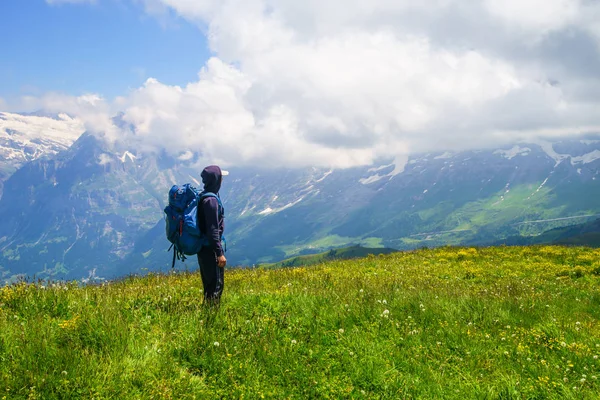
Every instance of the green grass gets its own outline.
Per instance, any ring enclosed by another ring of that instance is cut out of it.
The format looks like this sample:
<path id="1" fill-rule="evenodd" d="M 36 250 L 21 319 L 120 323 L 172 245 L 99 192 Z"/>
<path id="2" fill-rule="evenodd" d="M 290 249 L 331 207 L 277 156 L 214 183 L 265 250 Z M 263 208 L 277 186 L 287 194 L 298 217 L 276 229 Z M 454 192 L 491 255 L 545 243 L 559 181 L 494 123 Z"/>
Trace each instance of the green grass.
<path id="1" fill-rule="evenodd" d="M 192 398 L 333 398 L 566 399 L 599 398 L 600 357 L 600 249 L 549 247 L 442 248 L 331 262 L 315 266 L 274 270 L 259 269 L 227 271 L 223 303 L 219 310 L 203 308 L 199 274 L 153 275 L 97 286 L 17 284 L 0 289 L 0 399 L 63 399 L 82 398 L 111 399 Z"/>

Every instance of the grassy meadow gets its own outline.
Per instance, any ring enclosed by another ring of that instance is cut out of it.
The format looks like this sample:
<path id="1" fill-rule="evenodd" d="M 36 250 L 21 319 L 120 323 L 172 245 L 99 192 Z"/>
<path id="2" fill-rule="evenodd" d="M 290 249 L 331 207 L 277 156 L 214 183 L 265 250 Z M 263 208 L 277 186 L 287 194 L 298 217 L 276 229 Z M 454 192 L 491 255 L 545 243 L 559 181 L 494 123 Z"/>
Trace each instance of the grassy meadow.
<path id="1" fill-rule="evenodd" d="M 548 247 L 446 248 L 420 250 L 288 269 L 227 270 L 223 301 L 219 310 L 202 307 L 202 284 L 198 273 L 134 277 L 97 286 L 81 286 L 77 284 L 20 283 L 0 289 L 0 399 L 151 399 L 256 398 L 461 399 L 600 399 L 600 249 Z"/>

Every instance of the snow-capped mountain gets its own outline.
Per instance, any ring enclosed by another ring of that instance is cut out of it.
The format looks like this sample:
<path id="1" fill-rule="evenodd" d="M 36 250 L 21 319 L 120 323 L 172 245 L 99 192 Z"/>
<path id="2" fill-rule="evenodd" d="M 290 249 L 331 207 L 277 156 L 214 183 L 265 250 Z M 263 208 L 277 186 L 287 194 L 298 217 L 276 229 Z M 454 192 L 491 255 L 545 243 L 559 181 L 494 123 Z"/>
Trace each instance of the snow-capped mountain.
<path id="1" fill-rule="evenodd" d="M 485 244 L 511 235 L 540 233 L 548 229 L 594 218 L 600 214 L 600 203 L 596 200 L 600 195 L 600 139 L 553 142 L 523 143 L 499 149 L 450 153 L 425 154 L 411 157 L 406 160 L 397 159 L 380 165 L 339 170 L 318 169 L 263 171 L 232 168 L 221 193 L 226 207 L 230 261 L 245 265 L 282 259 L 289 256 L 357 243 L 370 246 L 383 246 L 401 249 L 448 244 Z M 154 228 L 136 241 L 136 249 L 124 262 L 123 266 L 168 267 L 170 260 L 164 253 L 164 225 L 161 220 Z"/>
<path id="2" fill-rule="evenodd" d="M 0 112 L 0 197 L 2 193 L 3 182 L 15 171 L 25 163 L 34 160 L 44 157 L 51 157 L 62 151 L 66 150 L 85 130 L 81 121 L 72 118 L 65 114 L 59 114 L 55 116 L 35 115 L 28 115 Z"/>
<path id="3" fill-rule="evenodd" d="M 376 165 L 339 170 L 314 168 L 266 170 L 231 168 L 221 193 L 225 205 L 229 262 L 235 266 L 279 260 L 289 256 L 352 244 L 404 249 L 445 244 L 481 244 L 495 242 L 509 236 L 537 234 L 551 228 L 595 218 L 600 212 L 600 137 L 551 142 L 520 143 L 497 149 L 451 153 L 434 153 L 390 160 Z M 163 154 L 141 154 L 121 143 L 110 147 L 92 135 L 84 134 L 68 149 L 48 158 L 43 157 L 25 164 L 7 180 L 0 206 L 0 277 L 5 279 L 23 274 L 57 278 L 113 277 L 146 270 L 169 269 L 171 260 L 164 234 L 163 210 L 170 185 L 191 182 L 199 186 L 200 170 L 189 163 Z M 184 267 L 197 268 L 193 257 Z"/>

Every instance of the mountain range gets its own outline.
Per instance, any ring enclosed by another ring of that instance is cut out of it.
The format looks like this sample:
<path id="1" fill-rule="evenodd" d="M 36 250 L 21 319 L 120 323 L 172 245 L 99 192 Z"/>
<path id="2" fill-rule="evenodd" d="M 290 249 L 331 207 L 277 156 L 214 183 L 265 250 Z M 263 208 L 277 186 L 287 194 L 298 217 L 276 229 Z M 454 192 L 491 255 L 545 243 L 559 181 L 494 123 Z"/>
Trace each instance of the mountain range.
<path id="1" fill-rule="evenodd" d="M 232 167 L 221 192 L 226 211 L 227 254 L 230 265 L 247 266 L 352 245 L 403 249 L 450 244 L 486 245 L 517 237 L 535 237 L 551 229 L 594 220 L 600 215 L 600 135 L 559 140 L 512 144 L 503 148 L 412 155 L 404 162 L 383 160 L 376 165 L 334 170 L 320 168 L 270 169 Z M 81 134 L 82 125 L 67 116 L 30 116 L 0 113 L 0 137 L 7 138 L 1 145 L 4 189 L 0 201 L 0 276 L 5 281 L 23 277 L 95 280 L 170 268 L 171 259 L 164 233 L 163 210 L 171 184 L 190 182 L 200 187 L 197 156 L 183 162 L 163 152 L 141 153 L 123 143 L 110 144 L 89 133 Z M 177 268 L 196 269 L 196 260 L 189 259 Z M 54 135 L 45 134 L 40 126 L 55 126 Z"/>

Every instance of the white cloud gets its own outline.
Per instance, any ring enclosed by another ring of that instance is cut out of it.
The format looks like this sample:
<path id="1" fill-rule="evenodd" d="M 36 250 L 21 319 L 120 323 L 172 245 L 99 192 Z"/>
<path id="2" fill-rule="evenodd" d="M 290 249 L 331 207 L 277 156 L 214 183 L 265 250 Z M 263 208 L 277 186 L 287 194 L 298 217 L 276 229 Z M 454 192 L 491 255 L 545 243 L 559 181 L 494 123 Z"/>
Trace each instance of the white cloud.
<path id="1" fill-rule="evenodd" d="M 109 154 L 103 153 L 99 156 L 98 160 L 98 164 L 101 165 L 106 165 L 110 163 L 113 159 Z"/>
<path id="2" fill-rule="evenodd" d="M 151 0 L 194 22 L 207 25 L 210 46 L 219 59 L 236 66 L 229 66 L 246 84 L 231 99 L 236 111 L 221 110 L 218 115 L 232 115 L 235 129 L 211 118 L 212 126 L 196 121 L 209 132 L 221 131 L 223 137 L 232 138 L 231 147 L 244 143 L 236 160 L 268 157 L 272 160 L 294 160 L 300 151 L 310 151 L 310 159 L 335 164 L 369 162 L 378 157 L 392 157 L 403 152 L 488 145 L 492 143 L 553 132 L 578 133 L 585 127 L 592 129 L 600 124 L 593 107 L 598 106 L 600 93 L 594 92 L 584 100 L 577 92 L 590 87 L 566 68 L 547 61 L 537 48 L 552 34 L 573 27 L 591 32 L 590 12 L 600 8 L 574 0 L 483 0 L 471 2 L 466 6 L 458 0 L 436 0 L 428 3 L 403 0 L 305 0 L 227 0 L 221 1 Z M 235 83 L 220 80 L 226 86 L 237 87 Z M 285 143 L 292 143 L 289 154 Z M 272 152 L 267 143 L 275 143 Z M 155 134 L 161 129 L 155 124 Z"/>
<path id="3" fill-rule="evenodd" d="M 97 94 L 87 94 L 77 97 L 59 93 L 54 93 L 50 92 L 40 97 L 28 96 L 21 97 L 18 102 L 12 102 L 7 110 L 14 112 L 43 110 L 52 113 L 66 113 L 67 115 L 76 116 L 83 125 L 86 131 L 101 134 L 108 139 L 112 141 L 117 140 L 121 134 L 113 123 L 112 118 L 116 112 L 112 104 L 110 104 Z"/>
<path id="4" fill-rule="evenodd" d="M 485 0 L 484 3 L 487 10 L 494 16 L 498 17 L 505 22 L 513 26 L 519 27 L 533 32 L 542 35 L 549 31 L 559 29 L 566 26 L 571 23 L 576 22 L 580 14 L 580 0 Z"/>
<path id="5" fill-rule="evenodd" d="M 559 136 L 600 130 L 600 86 L 596 66 L 600 67 L 600 3 L 583 0 L 432 0 L 424 3 L 407 0 L 143 0 L 148 13 L 172 12 L 197 24 L 207 33 L 213 56 L 199 74 L 198 80 L 183 87 L 169 86 L 151 78 L 140 88 L 110 104 L 97 97 L 44 96 L 43 106 L 78 114 L 90 129 L 115 131 L 108 117 L 121 110 L 125 121 L 135 126 L 134 132 L 119 132 L 118 137 L 135 143 L 138 149 L 165 148 L 176 156 L 193 160 L 193 153 L 200 153 L 202 159 L 225 164 L 314 165 L 347 166 L 370 163 L 379 158 L 400 158 L 408 152 L 451 149 L 456 150 L 545 135 Z"/>
<path id="6" fill-rule="evenodd" d="M 148 80 L 144 86 L 128 97 L 119 99 L 118 107 L 124 110 L 124 119 L 136 127 L 135 132 L 131 132 L 127 139 L 135 144 L 138 149 L 164 148 L 171 153 L 190 158 L 188 151 L 200 153 L 202 159 L 227 164 L 245 164 L 259 161 L 265 165 L 313 165 L 334 164 L 340 166 L 348 166 L 370 162 L 373 156 L 373 150 L 368 148 L 343 151 L 307 141 L 303 138 L 296 111 L 285 105 L 272 105 L 267 109 L 255 114 L 247 108 L 245 103 L 252 85 L 248 78 L 233 67 L 213 57 L 201 73 L 199 81 L 188 85 L 184 88 L 165 85 L 155 80 Z"/>

